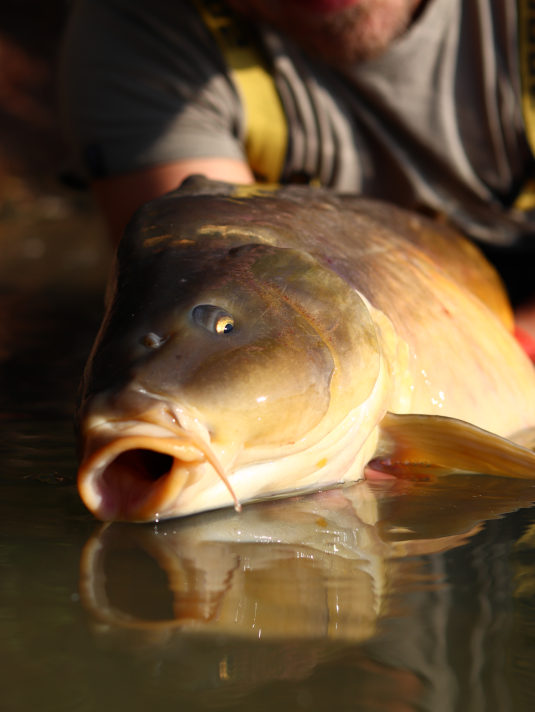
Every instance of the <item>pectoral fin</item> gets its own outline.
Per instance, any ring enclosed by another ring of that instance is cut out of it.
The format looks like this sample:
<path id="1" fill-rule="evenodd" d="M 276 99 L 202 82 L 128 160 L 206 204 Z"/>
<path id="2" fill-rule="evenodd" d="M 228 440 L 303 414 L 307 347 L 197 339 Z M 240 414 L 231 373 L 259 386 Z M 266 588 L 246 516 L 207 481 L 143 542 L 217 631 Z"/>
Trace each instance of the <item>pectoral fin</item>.
<path id="1" fill-rule="evenodd" d="M 454 473 L 465 472 L 535 480 L 535 453 L 523 446 L 462 421 L 451 418 L 431 415 L 397 414 L 387 413 L 381 422 L 379 444 L 376 457 L 369 465 L 374 469 L 400 477 L 418 479 Z"/>

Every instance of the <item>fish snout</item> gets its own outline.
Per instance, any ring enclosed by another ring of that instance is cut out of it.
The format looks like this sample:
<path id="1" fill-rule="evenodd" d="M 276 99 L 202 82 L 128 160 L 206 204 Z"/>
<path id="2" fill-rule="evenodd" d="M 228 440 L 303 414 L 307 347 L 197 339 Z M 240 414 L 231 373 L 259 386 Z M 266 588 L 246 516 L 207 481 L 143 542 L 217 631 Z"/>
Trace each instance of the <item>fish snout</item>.
<path id="1" fill-rule="evenodd" d="M 99 447 L 83 460 L 78 471 L 78 488 L 82 499 L 88 508 L 100 519 L 126 521 L 152 521 L 169 516 L 168 512 L 175 507 L 182 491 L 193 472 L 206 462 L 203 453 L 185 438 L 181 441 L 176 435 L 166 437 L 138 434 L 118 437 Z"/>
<path id="2" fill-rule="evenodd" d="M 223 483 L 225 504 L 239 505 L 222 466 L 211 445 L 209 436 L 194 418 L 179 414 L 162 402 L 146 400 L 144 404 L 152 406 L 143 412 L 138 408 L 133 418 L 123 419 L 94 415 L 86 419 L 82 432 L 83 452 L 78 473 L 78 487 L 81 498 L 92 513 L 102 520 L 148 522 L 189 513 L 184 507 L 183 494 L 186 489 L 214 488 Z"/>

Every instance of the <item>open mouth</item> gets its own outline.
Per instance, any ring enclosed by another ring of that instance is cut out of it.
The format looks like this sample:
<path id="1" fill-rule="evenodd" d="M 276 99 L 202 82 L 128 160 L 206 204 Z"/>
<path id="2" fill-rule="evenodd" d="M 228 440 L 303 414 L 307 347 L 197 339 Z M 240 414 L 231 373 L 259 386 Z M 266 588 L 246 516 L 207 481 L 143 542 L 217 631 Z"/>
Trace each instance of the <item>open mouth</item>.
<path id="1" fill-rule="evenodd" d="M 174 461 L 173 457 L 168 454 L 140 448 L 131 450 L 121 453 L 107 470 L 104 476 L 106 478 L 113 478 L 113 469 L 125 470 L 131 473 L 134 478 L 143 481 L 151 482 L 156 481 L 170 472 Z"/>
<path id="2" fill-rule="evenodd" d="M 187 485 L 205 476 L 207 470 L 215 471 L 227 488 L 237 508 L 239 504 L 222 467 L 208 445 L 194 434 L 161 432 L 156 435 L 139 432 L 145 428 L 154 430 L 155 426 L 138 425 L 126 429 L 118 436 L 108 435 L 104 443 L 92 446 L 91 433 L 87 439 L 87 448 L 93 452 L 81 462 L 78 475 L 78 486 L 81 498 L 89 509 L 99 518 L 105 520 L 148 522 L 178 515 L 178 501 L 182 492 Z M 127 434 L 136 429 L 140 434 Z M 95 435 L 93 442 L 98 442 Z"/>
<path id="3" fill-rule="evenodd" d="M 142 517 L 155 518 L 159 513 L 154 508 L 161 508 L 172 496 L 171 489 L 177 489 L 170 480 L 177 461 L 172 455 L 155 450 L 138 447 L 126 450 L 113 459 L 102 471 L 99 485 L 102 496 L 103 513 L 108 511 L 113 519 Z"/>

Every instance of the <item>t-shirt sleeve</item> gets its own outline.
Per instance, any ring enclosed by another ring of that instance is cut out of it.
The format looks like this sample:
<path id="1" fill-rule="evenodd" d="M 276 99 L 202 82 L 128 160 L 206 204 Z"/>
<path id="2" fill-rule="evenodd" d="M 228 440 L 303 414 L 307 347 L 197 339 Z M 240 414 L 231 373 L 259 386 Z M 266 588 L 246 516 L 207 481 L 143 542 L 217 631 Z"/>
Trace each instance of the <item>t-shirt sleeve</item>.
<path id="1" fill-rule="evenodd" d="M 191 2 L 181 0 L 78 0 L 74 5 L 65 35 L 60 65 L 60 101 L 62 122 L 77 168 L 90 178 L 102 177 L 181 159 L 216 157 L 244 160 L 244 122 L 242 106 L 219 49 Z"/>

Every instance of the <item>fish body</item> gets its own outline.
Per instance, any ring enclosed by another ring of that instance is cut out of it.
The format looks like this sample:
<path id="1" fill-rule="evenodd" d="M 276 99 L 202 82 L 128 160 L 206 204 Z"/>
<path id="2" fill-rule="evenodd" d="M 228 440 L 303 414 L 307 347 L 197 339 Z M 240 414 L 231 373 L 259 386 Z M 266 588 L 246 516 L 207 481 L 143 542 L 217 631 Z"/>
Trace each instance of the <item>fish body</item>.
<path id="1" fill-rule="evenodd" d="M 85 372 L 78 418 L 81 443 L 79 490 L 86 505 L 101 519 L 148 521 L 353 482 L 361 479 L 368 463 L 385 470 L 418 465 L 535 477 L 535 456 L 512 440 L 535 424 L 535 370 L 511 334 L 512 314 L 498 277 L 473 245 L 447 227 L 385 204 L 307 187 L 268 189 L 238 187 L 196 178 L 141 209 L 130 225 L 120 245 L 106 314 Z"/>

